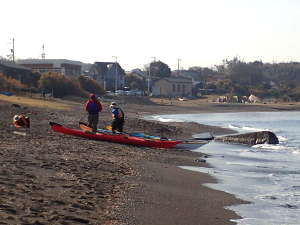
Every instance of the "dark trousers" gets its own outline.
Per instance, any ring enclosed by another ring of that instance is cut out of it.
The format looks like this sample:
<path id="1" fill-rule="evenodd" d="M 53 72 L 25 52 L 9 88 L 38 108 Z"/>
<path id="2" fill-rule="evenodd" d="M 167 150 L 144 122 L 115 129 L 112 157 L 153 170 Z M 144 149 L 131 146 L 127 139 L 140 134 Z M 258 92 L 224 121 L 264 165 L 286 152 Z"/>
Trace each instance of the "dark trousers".
<path id="1" fill-rule="evenodd" d="M 112 122 L 112 131 L 114 132 L 116 131 L 123 132 L 124 120 L 122 119 L 114 119 Z"/>
<path id="2" fill-rule="evenodd" d="M 97 131 L 97 127 L 99 119 L 99 114 L 89 114 L 88 116 L 89 128 L 90 126 L 93 130 L 93 132 L 96 132 Z"/>

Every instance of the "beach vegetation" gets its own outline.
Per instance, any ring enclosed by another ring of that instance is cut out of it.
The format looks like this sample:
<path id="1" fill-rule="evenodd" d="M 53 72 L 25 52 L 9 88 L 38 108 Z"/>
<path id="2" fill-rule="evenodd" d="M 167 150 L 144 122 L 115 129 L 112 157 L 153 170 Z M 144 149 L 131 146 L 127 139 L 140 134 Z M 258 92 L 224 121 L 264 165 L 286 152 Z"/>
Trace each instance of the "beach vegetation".
<path id="1" fill-rule="evenodd" d="M 43 73 L 39 81 L 39 88 L 43 90 L 47 90 L 47 92 L 51 92 L 53 95 L 53 97 L 63 97 L 69 95 L 82 96 L 86 96 L 87 94 L 80 86 L 79 82 L 74 79 L 72 79 L 58 73 L 52 72 L 46 72 L 48 73 Z"/>
<path id="2" fill-rule="evenodd" d="M 2 73 L 0 73 L 0 90 L 5 91 L 17 91 L 21 89 L 26 88 L 26 85 L 23 84 L 18 80 L 14 78 L 10 77 L 7 76 Z"/>
<path id="3" fill-rule="evenodd" d="M 66 103 L 57 101 L 56 100 L 38 99 L 25 96 L 19 96 L 13 95 L 15 96 L 11 96 L 1 95 L 0 93 L 0 101 L 12 103 L 13 104 L 30 106 L 33 107 L 54 109 L 63 110 L 67 110 L 71 109 L 71 107 L 69 103 L 67 101 Z"/>

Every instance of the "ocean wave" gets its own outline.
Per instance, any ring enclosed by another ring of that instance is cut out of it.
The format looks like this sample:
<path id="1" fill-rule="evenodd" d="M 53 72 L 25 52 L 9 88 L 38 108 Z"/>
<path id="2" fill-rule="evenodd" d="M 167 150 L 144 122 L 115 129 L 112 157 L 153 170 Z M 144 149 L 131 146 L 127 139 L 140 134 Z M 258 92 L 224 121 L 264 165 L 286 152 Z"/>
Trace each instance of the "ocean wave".
<path id="1" fill-rule="evenodd" d="M 241 127 L 237 125 L 230 124 L 229 123 L 228 128 L 233 129 L 241 129 Z"/>
<path id="2" fill-rule="evenodd" d="M 156 119 L 161 122 L 179 122 L 179 121 L 172 119 L 160 118 Z"/>
<path id="3" fill-rule="evenodd" d="M 161 116 L 152 116 L 152 119 L 155 120 L 162 122 L 185 122 L 179 119 L 175 119 L 165 118 Z"/>
<path id="4" fill-rule="evenodd" d="M 277 137 L 280 143 L 281 142 L 287 142 L 288 139 L 285 137 L 281 136 L 277 136 Z"/>
<path id="5" fill-rule="evenodd" d="M 257 149 L 269 150 L 274 151 L 274 150 L 278 151 L 282 151 L 282 150 L 286 151 L 290 151 L 294 153 L 300 153 L 300 149 L 296 147 L 292 146 L 279 145 L 267 144 L 259 144 L 257 145 L 253 145 L 252 148 Z"/>
<path id="6" fill-rule="evenodd" d="M 295 149 L 297 150 L 293 150 L 293 154 L 300 154 L 300 149 Z"/>

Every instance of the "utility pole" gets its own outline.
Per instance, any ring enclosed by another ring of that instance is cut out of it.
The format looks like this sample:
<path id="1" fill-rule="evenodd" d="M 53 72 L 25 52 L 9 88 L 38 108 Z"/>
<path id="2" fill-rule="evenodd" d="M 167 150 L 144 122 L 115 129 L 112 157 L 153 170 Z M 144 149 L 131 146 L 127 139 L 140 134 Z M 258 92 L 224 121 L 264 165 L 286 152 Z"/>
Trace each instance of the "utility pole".
<path id="1" fill-rule="evenodd" d="M 106 90 L 106 76 L 104 72 L 103 79 L 103 86 L 105 92 Z"/>
<path id="2" fill-rule="evenodd" d="M 180 68 L 180 63 L 181 59 L 178 58 L 177 61 L 178 70 L 177 73 L 178 77 L 180 74 L 179 70 Z"/>
<path id="3" fill-rule="evenodd" d="M 150 94 L 150 90 L 151 76 L 151 63 L 153 62 L 150 62 L 149 66 L 148 81 L 148 97 Z M 156 57 L 152 57 L 154 63 L 155 61 L 156 63 Z"/>
<path id="4" fill-rule="evenodd" d="M 117 71 L 118 73 L 117 65 L 117 61 L 118 57 L 117 56 L 113 56 L 111 57 L 115 58 L 115 94 L 116 92 L 118 87 L 117 84 L 118 86 L 117 79 Z"/>

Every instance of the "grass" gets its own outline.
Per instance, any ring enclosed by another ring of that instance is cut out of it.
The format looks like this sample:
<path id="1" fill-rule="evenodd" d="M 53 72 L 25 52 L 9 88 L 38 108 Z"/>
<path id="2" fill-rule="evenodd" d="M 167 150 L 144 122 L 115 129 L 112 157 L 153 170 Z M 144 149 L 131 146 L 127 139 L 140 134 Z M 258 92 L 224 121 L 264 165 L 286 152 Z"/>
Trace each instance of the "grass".
<path id="1" fill-rule="evenodd" d="M 0 101 L 16 104 L 42 108 L 56 109 L 61 110 L 70 110 L 71 108 L 71 106 L 67 104 L 61 103 L 54 100 L 48 100 L 31 98 L 23 96 L 10 96 L 0 95 Z"/>

